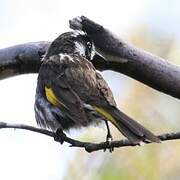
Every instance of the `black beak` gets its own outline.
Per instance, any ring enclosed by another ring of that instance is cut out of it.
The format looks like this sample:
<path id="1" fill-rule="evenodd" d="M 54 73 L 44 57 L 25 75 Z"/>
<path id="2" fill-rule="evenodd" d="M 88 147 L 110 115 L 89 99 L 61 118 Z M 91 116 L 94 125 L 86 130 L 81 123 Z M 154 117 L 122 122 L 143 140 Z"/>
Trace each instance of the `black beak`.
<path id="1" fill-rule="evenodd" d="M 95 52 L 95 55 L 94 55 L 92 60 L 91 61 L 96 68 L 101 71 L 103 71 L 105 66 L 107 65 L 108 61 L 102 56 L 98 53 Z"/>

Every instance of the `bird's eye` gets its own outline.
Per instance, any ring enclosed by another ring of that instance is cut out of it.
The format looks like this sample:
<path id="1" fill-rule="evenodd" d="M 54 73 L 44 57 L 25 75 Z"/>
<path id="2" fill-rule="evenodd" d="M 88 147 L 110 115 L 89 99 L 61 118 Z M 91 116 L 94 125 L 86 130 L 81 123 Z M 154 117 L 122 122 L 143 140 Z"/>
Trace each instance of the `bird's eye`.
<path id="1" fill-rule="evenodd" d="M 86 45 L 87 45 L 87 48 L 91 50 L 92 46 L 91 42 L 88 41 Z"/>

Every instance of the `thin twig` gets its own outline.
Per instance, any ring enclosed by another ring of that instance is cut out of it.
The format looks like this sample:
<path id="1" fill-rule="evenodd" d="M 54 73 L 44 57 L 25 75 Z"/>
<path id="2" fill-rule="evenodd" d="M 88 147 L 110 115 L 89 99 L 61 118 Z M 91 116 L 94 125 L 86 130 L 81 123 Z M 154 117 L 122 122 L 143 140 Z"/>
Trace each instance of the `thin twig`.
<path id="1" fill-rule="evenodd" d="M 48 130 L 42 129 L 27 125 L 19 124 L 12 124 L 8 123 L 0 122 L 0 129 L 6 128 L 21 129 L 27 130 L 42 134 L 52 137 L 58 142 L 61 142 L 62 140 L 70 144 L 70 147 L 79 147 L 84 148 L 88 153 L 100 150 L 102 150 L 110 148 L 110 147 L 109 143 L 105 142 L 97 143 L 84 142 L 80 141 L 70 138 L 64 134 L 63 133 L 58 141 L 57 138 L 57 134 L 54 132 Z M 111 146 L 111 147 L 116 148 L 131 146 L 137 146 L 126 139 L 123 139 L 123 140 L 116 141 L 112 141 Z M 180 139 L 180 132 L 176 132 L 178 133 L 168 133 L 157 136 L 162 140 L 160 141 L 175 140 Z M 147 144 L 151 143 L 152 142 L 148 142 Z"/>

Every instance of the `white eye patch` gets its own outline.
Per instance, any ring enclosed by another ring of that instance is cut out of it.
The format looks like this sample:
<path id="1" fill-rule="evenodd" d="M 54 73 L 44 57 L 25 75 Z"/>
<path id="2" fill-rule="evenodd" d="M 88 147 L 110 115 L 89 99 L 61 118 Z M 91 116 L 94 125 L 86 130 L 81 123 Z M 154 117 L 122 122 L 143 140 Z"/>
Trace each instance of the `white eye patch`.
<path id="1" fill-rule="evenodd" d="M 75 52 L 78 52 L 80 55 L 85 56 L 85 52 L 86 50 L 83 44 L 79 43 L 80 42 L 75 42 L 75 49 L 76 47 Z"/>

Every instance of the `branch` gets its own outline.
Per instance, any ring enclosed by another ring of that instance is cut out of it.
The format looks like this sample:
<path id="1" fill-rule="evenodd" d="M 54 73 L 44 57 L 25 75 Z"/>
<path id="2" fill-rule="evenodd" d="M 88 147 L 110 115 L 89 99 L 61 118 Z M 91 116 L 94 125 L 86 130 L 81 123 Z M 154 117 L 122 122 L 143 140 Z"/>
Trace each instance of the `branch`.
<path id="1" fill-rule="evenodd" d="M 3 49 L 0 49 L 0 79 L 2 79 L 10 77 L 17 75 L 29 73 L 37 73 L 39 69 L 41 62 L 41 58 L 45 53 L 47 49 L 50 44 L 50 42 L 47 42 L 43 41 L 41 42 L 37 42 L 29 43 L 18 45 Z"/>
<path id="2" fill-rule="evenodd" d="M 50 44 L 50 42 L 42 41 L 38 42 L 35 42 L 27 43 L 6 48 L 2 49 L 0 49 L 0 80 L 18 75 L 30 73 L 38 73 L 41 64 L 41 60 L 43 56 L 48 48 Z M 95 63 L 97 61 L 104 61 L 102 57 L 95 55 L 94 59 Z"/>
<path id="3" fill-rule="evenodd" d="M 70 21 L 71 28 L 76 29 L 80 29 L 86 32 L 94 42 L 97 51 L 104 56 L 104 58 L 100 57 L 101 56 L 96 55 L 92 61 L 95 67 L 100 70 L 111 70 L 122 73 L 131 77 L 151 87 L 164 93 L 180 99 L 180 68 L 177 66 L 169 63 L 163 59 L 135 47 L 124 41 L 120 39 L 115 37 L 111 32 L 101 26 L 86 18 L 82 16 L 81 18 L 76 18 Z M 13 76 L 28 73 L 37 73 L 41 64 L 40 60 L 49 46 L 50 42 L 36 42 L 34 43 L 30 43 L 18 45 L 0 50 L 0 79 L 2 79 Z"/>
<path id="4" fill-rule="evenodd" d="M 96 51 L 103 55 L 103 57 L 108 61 L 99 61 L 93 62 L 96 67 L 102 70 L 110 69 L 127 75 L 155 89 L 170 95 L 177 98 L 180 98 L 180 69 L 178 66 L 169 63 L 163 59 L 154 55 L 137 48 L 119 38 L 115 37 L 111 32 L 100 25 L 83 16 L 70 20 L 70 28 L 77 30 L 83 30 L 93 41 L 95 45 Z"/>
<path id="5" fill-rule="evenodd" d="M 103 150 L 110 148 L 109 144 L 107 142 L 95 143 L 84 142 L 73 139 L 68 137 L 63 133 L 58 141 L 57 136 L 57 134 L 51 131 L 43 129 L 38 128 L 31 126 L 20 124 L 12 124 L 1 122 L 0 123 L 0 129 L 6 128 L 21 129 L 32 131 L 38 133 L 52 137 L 57 141 L 61 143 L 62 141 L 62 140 L 70 144 L 70 147 L 80 147 L 85 149 L 89 153 L 94 151 Z M 178 133 L 168 133 L 157 136 L 162 140 L 160 141 L 175 140 L 180 139 L 180 132 L 176 132 Z M 123 140 L 117 141 L 112 141 L 111 146 L 111 147 L 116 148 L 131 146 L 136 146 L 129 141 L 130 140 L 124 139 Z M 149 141 L 147 144 L 150 143 Z"/>

